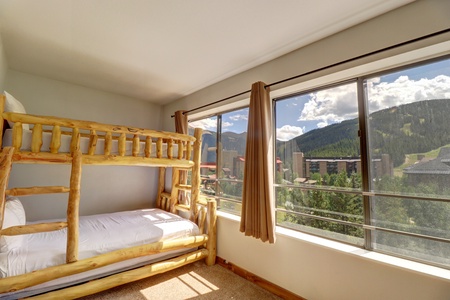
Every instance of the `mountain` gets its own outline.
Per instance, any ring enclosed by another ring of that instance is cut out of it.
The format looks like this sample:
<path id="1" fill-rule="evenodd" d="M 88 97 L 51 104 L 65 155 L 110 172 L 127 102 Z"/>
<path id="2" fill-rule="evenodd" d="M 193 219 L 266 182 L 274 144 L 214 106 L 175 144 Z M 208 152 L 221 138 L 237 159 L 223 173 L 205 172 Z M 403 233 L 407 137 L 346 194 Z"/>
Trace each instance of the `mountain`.
<path id="1" fill-rule="evenodd" d="M 391 108 L 375 113 L 371 116 L 374 121 L 370 129 L 372 140 L 370 145 L 381 153 L 390 153 L 394 162 L 394 166 L 400 165 L 404 162 L 405 154 L 427 152 L 445 145 L 450 142 L 450 120 L 449 116 L 450 108 L 450 99 L 440 99 L 436 100 L 426 100 Z"/>
<path id="2" fill-rule="evenodd" d="M 450 99 L 438 99 L 415 102 L 385 109 L 373 113 L 368 117 L 369 145 L 373 153 L 384 154 L 390 154 L 396 167 L 404 163 L 405 154 L 426 152 L 450 143 Z M 277 141 L 277 156 L 284 158 L 289 158 L 293 152 L 303 152 L 306 157 L 337 157 L 360 156 L 358 131 L 359 123 L 356 118 L 310 131 L 287 142 Z"/>
<path id="3" fill-rule="evenodd" d="M 283 161 L 292 156 L 292 152 L 303 152 L 305 156 L 322 157 L 359 156 L 359 142 L 357 138 L 358 124 L 358 119 L 351 119 L 340 123 L 332 124 L 322 128 L 312 130 L 287 142 L 277 141 L 277 156 L 281 157 Z"/>
<path id="4" fill-rule="evenodd" d="M 405 154 L 427 152 L 445 145 L 450 144 L 450 99 L 437 99 L 420 101 L 389 108 L 372 113 L 368 118 L 369 144 L 372 153 L 379 154 L 390 154 L 395 167 L 404 164 Z M 276 155 L 289 164 L 293 152 L 303 152 L 306 157 L 354 157 L 360 155 L 360 149 L 358 133 L 359 121 L 355 118 L 321 128 L 315 129 L 288 141 L 276 141 L 277 148 Z M 240 156 L 245 154 L 246 132 L 239 134 L 225 131 L 222 135 L 222 148 L 228 150 L 236 150 Z M 207 141 L 208 147 L 216 147 L 215 132 L 208 132 L 207 136 L 203 136 Z"/>
<path id="5" fill-rule="evenodd" d="M 223 149 L 230 150 L 235 150 L 239 153 L 237 154 L 243 156 L 245 153 L 246 142 L 247 134 L 246 132 L 238 134 L 233 132 L 225 132 L 223 133 L 222 134 L 222 145 Z"/>

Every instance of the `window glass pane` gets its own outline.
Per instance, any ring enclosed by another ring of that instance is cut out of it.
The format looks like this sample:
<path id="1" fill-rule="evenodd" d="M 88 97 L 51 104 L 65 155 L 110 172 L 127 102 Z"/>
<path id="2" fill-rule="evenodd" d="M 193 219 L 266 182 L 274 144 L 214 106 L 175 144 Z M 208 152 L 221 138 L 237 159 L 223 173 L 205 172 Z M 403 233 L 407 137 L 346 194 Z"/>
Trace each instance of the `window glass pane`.
<path id="1" fill-rule="evenodd" d="M 276 102 L 276 171 L 276 182 L 280 184 L 302 184 L 336 186 L 347 189 L 360 189 L 360 174 L 361 170 L 360 151 L 358 132 L 359 128 L 357 98 L 356 83 L 351 83 L 282 100 Z"/>
<path id="2" fill-rule="evenodd" d="M 276 187 L 277 203 L 277 223 L 282 226 L 350 243 L 359 245 L 363 245 L 363 230 L 362 226 L 356 226 L 363 224 L 362 209 L 362 196 L 349 193 L 329 192 L 286 187 Z"/>
<path id="3" fill-rule="evenodd" d="M 219 177 L 217 188 L 217 193 L 220 197 L 219 202 L 220 209 L 240 216 L 241 211 L 242 191 L 243 186 L 242 182 L 244 174 L 245 154 L 247 133 L 246 133 L 248 121 L 248 107 L 240 110 L 225 113 L 221 115 L 221 125 L 219 135 L 219 139 L 218 164 L 220 167 L 218 171 Z"/>
<path id="4" fill-rule="evenodd" d="M 215 196 L 218 201 L 218 205 L 219 209 L 235 214 L 239 215 L 241 211 L 242 191 L 242 183 L 244 171 L 246 140 L 247 134 L 246 134 L 248 119 L 248 108 L 242 109 L 218 115 L 219 116 L 196 121 L 190 123 L 190 127 L 200 127 L 205 130 L 203 136 L 201 170 L 202 184 L 201 193 L 205 195 Z"/>
<path id="5" fill-rule="evenodd" d="M 368 108 L 368 145 L 370 161 L 369 180 L 373 191 L 381 193 L 392 193 L 391 195 L 371 197 L 371 223 L 379 227 L 450 239 L 450 202 L 431 201 L 435 198 L 450 198 L 450 60 L 447 59 L 367 79 L 365 85 Z M 437 263 L 442 263 L 442 257 L 449 257 L 450 244 L 415 237 L 377 231 L 373 233 L 374 248 L 427 260 Z M 392 194 L 411 195 L 428 197 L 430 200 L 417 200 L 405 198 L 397 198 Z"/>
<path id="6" fill-rule="evenodd" d="M 219 185 L 225 196 L 219 198 L 219 202 L 220 206 L 219 208 L 221 211 L 225 211 L 232 214 L 239 215 L 241 214 L 242 204 L 242 182 L 231 182 L 233 183 L 227 182 L 219 181 Z M 234 191 L 241 191 L 236 195 L 232 195 L 229 189 L 231 188 L 233 192 Z"/>
<path id="7" fill-rule="evenodd" d="M 363 245 L 363 228 L 357 225 L 363 224 L 363 215 L 361 189 L 361 164 L 358 132 L 359 126 L 356 82 L 333 87 L 276 101 L 276 178 L 277 224 L 299 230 L 359 245 Z M 308 190 L 300 188 L 308 185 Z M 329 191 L 318 190 L 324 188 Z"/>
<path id="8" fill-rule="evenodd" d="M 372 225 L 382 228 L 386 228 L 424 235 L 443 238 L 450 239 L 449 204 L 445 202 L 434 201 L 430 200 L 421 200 L 404 198 L 384 197 L 372 197 L 371 202 L 373 208 L 372 213 Z"/>
<path id="9" fill-rule="evenodd" d="M 219 178 L 242 180 L 244 172 L 244 158 L 246 146 L 248 115 L 248 108 L 223 114 L 222 118 L 220 136 L 220 150 L 219 157 L 220 167 Z"/>
<path id="10" fill-rule="evenodd" d="M 418 237 L 405 236 L 389 232 L 375 231 L 373 239 L 373 246 L 375 250 L 380 250 L 384 252 L 397 254 L 403 256 L 423 261 L 427 261 L 439 265 L 446 267 L 450 266 L 450 247 L 448 243 L 420 238 Z"/>
<path id="11" fill-rule="evenodd" d="M 365 82 L 369 116 L 368 121 L 369 155 L 371 160 L 370 175 L 373 191 L 390 191 L 403 193 L 424 194 L 434 195 L 439 194 L 449 195 L 450 167 L 450 59 L 426 65 L 408 69 L 369 79 Z"/>
<path id="12" fill-rule="evenodd" d="M 198 128 L 203 128 L 201 155 L 201 163 L 200 167 L 201 181 L 201 188 L 200 190 L 201 194 L 214 196 L 216 194 L 215 190 L 216 168 L 216 155 L 217 133 L 217 117 L 213 116 L 215 117 L 207 118 L 195 121 L 189 123 L 189 129 Z"/>

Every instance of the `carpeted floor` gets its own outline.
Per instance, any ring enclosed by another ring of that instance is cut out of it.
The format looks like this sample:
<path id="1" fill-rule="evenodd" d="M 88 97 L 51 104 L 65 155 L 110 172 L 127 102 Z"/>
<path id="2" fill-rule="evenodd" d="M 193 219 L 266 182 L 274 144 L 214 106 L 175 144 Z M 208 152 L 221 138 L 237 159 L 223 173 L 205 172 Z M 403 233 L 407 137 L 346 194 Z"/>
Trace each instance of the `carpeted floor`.
<path id="1" fill-rule="evenodd" d="M 200 261 L 174 270 L 132 283 L 120 286 L 113 289 L 102 292 L 82 298 L 84 300 L 93 300 L 128 299 L 132 300 L 161 299 L 222 299 L 256 299 L 260 300 L 269 299 L 281 299 L 249 281 L 218 265 L 208 266 L 202 261 Z"/>

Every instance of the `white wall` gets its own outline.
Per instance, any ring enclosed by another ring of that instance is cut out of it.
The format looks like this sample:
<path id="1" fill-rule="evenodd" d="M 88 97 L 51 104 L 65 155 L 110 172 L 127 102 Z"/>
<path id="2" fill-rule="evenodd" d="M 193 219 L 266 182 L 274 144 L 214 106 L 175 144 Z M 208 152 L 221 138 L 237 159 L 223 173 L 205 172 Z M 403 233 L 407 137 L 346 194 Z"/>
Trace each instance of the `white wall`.
<path id="1" fill-rule="evenodd" d="M 48 115 L 144 128 L 160 129 L 160 106 L 143 101 L 67 83 L 36 76 L 12 70 L 8 70 L 4 89 L 13 95 L 24 104 L 27 113 L 41 115 Z M 157 168 L 105 166 L 84 166 L 82 173 L 82 200 L 80 206 L 81 215 L 108 212 L 146 207 L 151 206 L 156 198 L 157 176 Z M 40 165 L 21 165 L 15 164 L 13 168 L 10 180 L 9 186 L 60 185 L 68 186 L 70 175 L 70 166 Z M 65 217 L 67 205 L 67 194 L 53 195 L 26 197 L 21 198 L 29 220 Z"/>
<path id="2" fill-rule="evenodd" d="M 143 101 L 64 82 L 45 78 L 12 70 L 8 70 L 7 75 L 5 89 L 23 103 L 28 113 L 43 115 L 52 115 L 63 117 L 137 127 L 160 129 L 160 106 Z"/>
<path id="3" fill-rule="evenodd" d="M 276 284 L 310 300 L 323 299 L 412 299 L 450 299 L 450 276 L 445 279 L 379 262 L 356 255 L 281 235 L 277 235 L 276 245 L 268 245 L 240 233 L 238 223 L 220 216 L 218 223 L 218 256 Z M 392 45 L 445 29 L 450 28 L 450 0 L 422 0 L 413 3 L 332 36 L 211 86 L 163 107 L 163 130 L 173 130 L 173 122 L 169 115 L 180 109 L 188 110 L 226 97 L 250 89 L 252 83 L 258 81 L 270 83 L 325 66 Z M 398 49 L 363 60 L 367 62 L 431 44 L 450 40 L 448 35 Z M 331 73 L 361 63 L 361 61 L 326 72 Z M 313 78 L 310 76 L 288 84 L 290 84 Z M 231 100 L 236 102 L 246 97 L 242 97 Z M 272 88 L 274 90 L 284 87 L 280 85 Z M 313 75 L 318 77 L 326 73 Z"/>
<path id="4" fill-rule="evenodd" d="M 234 220 L 219 216 L 218 225 L 218 256 L 269 281 L 309 300 L 360 300 L 396 300 L 400 299 L 417 300 L 450 300 L 450 276 L 446 280 L 384 263 L 359 255 L 362 250 L 353 250 L 357 253 L 338 250 L 311 242 L 278 234 L 276 244 L 263 243 L 259 240 L 246 236 L 239 232 L 239 223 Z"/>
<path id="5" fill-rule="evenodd" d="M 450 1 L 444 0 L 420 0 L 410 4 L 312 44 L 287 54 L 279 58 L 217 83 L 190 95 L 175 101 L 163 107 L 163 130 L 173 130 L 174 126 L 173 121 L 170 117 L 176 110 L 189 110 L 230 96 L 250 89 L 253 82 L 262 81 L 268 84 L 288 78 L 377 50 L 400 43 L 450 27 Z M 357 62 L 340 67 L 332 69 L 280 85 L 271 87 L 272 91 L 303 81 L 357 65 L 363 62 Z M 365 62 L 371 61 L 419 47 L 425 43 L 418 44 L 392 51 L 363 60 Z M 250 97 L 248 94 L 230 100 L 225 103 L 241 100 Z M 448 36 L 435 39 L 445 41 L 450 39 L 449 34 Z"/>
<path id="6" fill-rule="evenodd" d="M 6 74 L 8 67 L 7 68 L 7 63 L 5 53 L 2 42 L 1 35 L 0 38 L 0 92 L 2 92 L 3 91 Z"/>

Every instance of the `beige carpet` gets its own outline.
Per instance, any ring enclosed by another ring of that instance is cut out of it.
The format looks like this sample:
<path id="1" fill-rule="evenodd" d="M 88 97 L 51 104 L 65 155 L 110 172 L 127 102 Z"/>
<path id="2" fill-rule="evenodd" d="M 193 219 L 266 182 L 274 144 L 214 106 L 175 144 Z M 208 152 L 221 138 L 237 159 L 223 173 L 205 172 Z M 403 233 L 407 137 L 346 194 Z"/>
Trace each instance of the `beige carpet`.
<path id="1" fill-rule="evenodd" d="M 247 299 L 281 299 L 247 280 L 218 265 L 210 266 L 206 266 L 203 260 L 195 263 L 161 274 L 112 289 L 82 298 L 84 300 L 131 299 L 135 300 L 158 299 Z"/>

